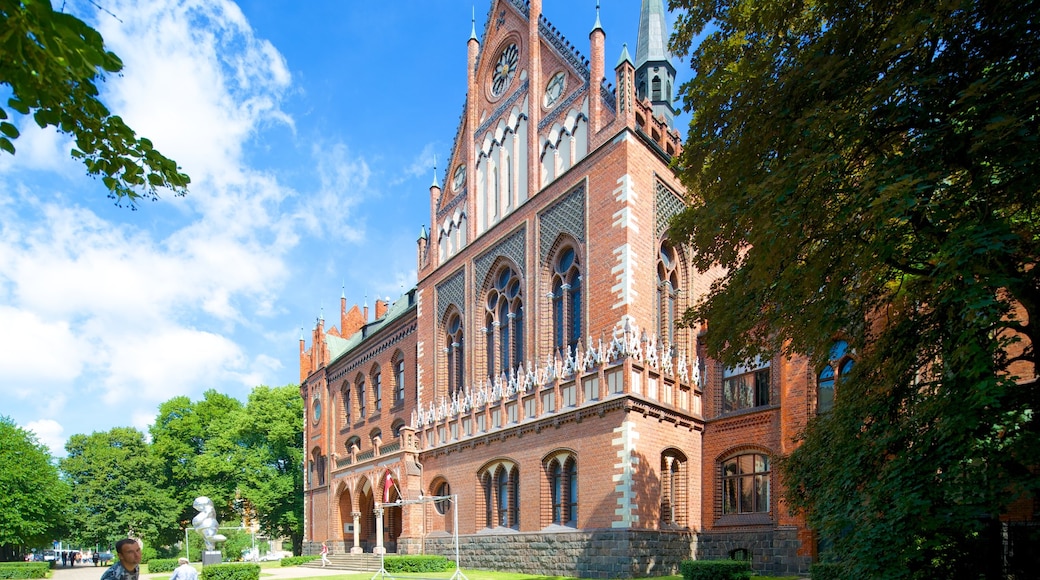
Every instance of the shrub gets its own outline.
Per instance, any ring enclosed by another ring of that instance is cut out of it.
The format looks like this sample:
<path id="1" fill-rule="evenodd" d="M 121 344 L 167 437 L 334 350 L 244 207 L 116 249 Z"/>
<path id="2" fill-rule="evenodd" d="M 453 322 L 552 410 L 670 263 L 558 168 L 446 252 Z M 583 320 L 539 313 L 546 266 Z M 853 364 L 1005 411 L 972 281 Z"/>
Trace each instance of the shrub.
<path id="1" fill-rule="evenodd" d="M 413 555 L 409 556 L 384 556 L 384 567 L 388 573 L 421 572 L 439 572 L 453 570 L 455 566 L 454 562 L 443 556 L 433 555 Z"/>
<path id="2" fill-rule="evenodd" d="M 243 563 L 232 563 L 228 564 L 214 564 L 203 567 L 201 575 L 201 580 L 258 580 L 260 575 L 260 566 L 257 564 Z"/>
<path id="3" fill-rule="evenodd" d="M 151 560 L 147 563 L 148 573 L 167 573 L 171 572 L 178 567 L 179 563 L 178 559 L 162 559 L 156 558 Z"/>
<path id="4" fill-rule="evenodd" d="M 25 579 L 46 578 L 50 568 L 50 562 L 4 562 L 0 564 L 0 579 Z"/>
<path id="5" fill-rule="evenodd" d="M 303 556 L 297 556 L 287 557 L 280 560 L 280 565 L 283 567 L 295 566 L 319 559 L 321 555 L 305 555 Z"/>
<path id="6" fill-rule="evenodd" d="M 836 563 L 815 563 L 810 566 L 810 578 L 813 580 L 842 580 L 844 577 L 840 564 Z"/>
<path id="7" fill-rule="evenodd" d="M 680 563 L 680 572 L 685 580 L 749 580 L 752 576 L 750 562 L 734 560 L 685 560 Z"/>

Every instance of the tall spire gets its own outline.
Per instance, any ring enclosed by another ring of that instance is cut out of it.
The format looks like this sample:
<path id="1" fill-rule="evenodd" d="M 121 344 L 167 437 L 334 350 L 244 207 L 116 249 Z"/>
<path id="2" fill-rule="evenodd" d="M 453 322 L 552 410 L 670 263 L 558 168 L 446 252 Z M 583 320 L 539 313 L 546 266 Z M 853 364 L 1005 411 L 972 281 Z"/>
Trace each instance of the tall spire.
<path id="1" fill-rule="evenodd" d="M 675 78 L 675 69 L 672 63 L 672 57 L 667 48 L 667 39 L 670 33 L 667 24 L 663 0 L 642 0 L 636 50 L 636 95 L 638 99 L 650 98 L 655 116 L 663 116 L 670 127 L 674 127 L 674 114 L 672 91 Z"/>
<path id="2" fill-rule="evenodd" d="M 470 40 L 478 40 L 477 37 L 475 27 L 475 7 L 476 6 L 472 7 L 471 26 L 471 35 Z"/>

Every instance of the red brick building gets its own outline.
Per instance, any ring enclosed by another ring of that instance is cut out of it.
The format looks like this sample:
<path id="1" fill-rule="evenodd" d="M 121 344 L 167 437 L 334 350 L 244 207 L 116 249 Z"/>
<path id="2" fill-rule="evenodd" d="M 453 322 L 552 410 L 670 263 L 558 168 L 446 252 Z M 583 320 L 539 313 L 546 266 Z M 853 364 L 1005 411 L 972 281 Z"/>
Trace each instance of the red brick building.
<path id="1" fill-rule="evenodd" d="M 627 49 L 607 69 L 603 30 L 594 14 L 586 61 L 541 15 L 541 0 L 493 0 L 480 37 L 475 27 L 469 43 L 467 100 L 444 179 L 430 187 L 430 229 L 417 240 L 418 284 L 395 302 L 376 301 L 373 316 L 341 301 L 340 325 L 327 330 L 319 320 L 308 345 L 300 339 L 301 393 L 306 402 L 305 542 L 311 547 L 328 540 L 335 552 L 452 553 L 455 532 L 459 533 L 463 566 L 611 578 L 673 573 L 682 559 L 746 557 L 762 572 L 805 572 L 812 557 L 809 532 L 781 505 L 771 457 L 783 454 L 816 406 L 817 371 L 796 360 L 763 361 L 755 368 L 725 369 L 698 355 L 697 329 L 677 328 L 675 319 L 707 290 L 716 273 L 699 274 L 688 264 L 687 249 L 668 242 L 667 220 L 682 208 L 683 189 L 668 166 L 682 139 L 673 126 L 674 69 L 665 47 L 668 35 L 661 0 L 643 0 L 634 62 Z M 455 500 L 411 504 L 421 497 L 457 495 Z M 834 367 L 838 374 L 849 360 L 839 356 Z"/>

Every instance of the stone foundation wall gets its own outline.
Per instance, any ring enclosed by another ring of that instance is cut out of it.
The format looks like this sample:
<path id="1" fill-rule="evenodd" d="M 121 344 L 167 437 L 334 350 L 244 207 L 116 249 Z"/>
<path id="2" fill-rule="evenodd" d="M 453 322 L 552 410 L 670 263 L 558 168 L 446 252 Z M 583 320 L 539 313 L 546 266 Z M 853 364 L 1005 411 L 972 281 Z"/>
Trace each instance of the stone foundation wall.
<path id="1" fill-rule="evenodd" d="M 466 568 L 519 572 L 531 574 L 588 578 L 627 578 L 677 574 L 681 560 L 691 559 L 696 548 L 697 536 L 689 531 L 586 530 L 571 532 L 519 533 L 491 533 L 459 536 L 461 567 Z M 455 556 L 452 538 L 444 536 L 426 538 L 425 553 L 443 555 L 453 560 Z M 400 538 L 398 545 L 399 553 L 417 554 L 422 551 L 421 540 Z"/>
<path id="2" fill-rule="evenodd" d="M 796 528 L 778 528 L 761 531 L 738 530 L 725 532 L 716 530 L 700 533 L 698 537 L 697 559 L 730 559 L 732 551 L 744 549 L 750 552 L 753 569 L 760 574 L 783 575 L 807 574 L 811 559 L 807 556 L 802 556 L 797 553 L 801 545 Z"/>

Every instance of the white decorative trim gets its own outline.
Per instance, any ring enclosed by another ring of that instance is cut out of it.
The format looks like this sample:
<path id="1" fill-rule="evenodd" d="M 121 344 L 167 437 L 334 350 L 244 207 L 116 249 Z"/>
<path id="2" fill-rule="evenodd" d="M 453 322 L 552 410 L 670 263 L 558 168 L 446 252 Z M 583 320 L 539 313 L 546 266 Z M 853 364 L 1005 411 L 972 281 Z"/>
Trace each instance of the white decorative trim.
<path id="1" fill-rule="evenodd" d="M 635 277 L 634 272 L 637 268 L 637 260 L 631 245 L 626 243 L 612 252 L 617 258 L 617 264 L 611 268 L 611 272 L 615 277 L 617 283 L 611 286 L 611 291 L 617 295 L 618 301 L 611 305 L 613 309 L 632 304 L 638 295 L 634 288 Z"/>
<path id="2" fill-rule="evenodd" d="M 691 368 L 697 376 L 697 362 L 695 358 L 688 366 L 686 352 L 679 352 L 677 358 L 667 341 L 659 342 L 656 336 L 640 330 L 632 317 L 625 315 L 613 328 L 609 342 L 597 341 L 587 338 L 585 346 L 567 350 L 558 357 L 550 352 L 541 364 L 529 360 L 491 380 L 487 380 L 436 401 L 429 401 L 425 409 L 420 405 L 412 414 L 412 427 L 417 429 L 467 414 L 472 409 L 500 403 L 504 399 L 535 392 L 556 381 L 579 378 L 598 365 L 613 365 L 628 357 L 668 377 L 687 383 Z M 423 386 L 420 366 L 419 379 L 420 401 Z"/>
<path id="3" fill-rule="evenodd" d="M 632 421 L 625 421 L 621 426 L 613 431 L 618 436 L 610 441 L 617 450 L 618 462 L 614 464 L 615 473 L 612 478 L 618 498 L 615 513 L 616 519 L 610 524 L 614 528 L 630 528 L 639 523 L 633 480 L 634 474 L 638 469 L 639 457 L 634 454 L 639 436 Z"/>

